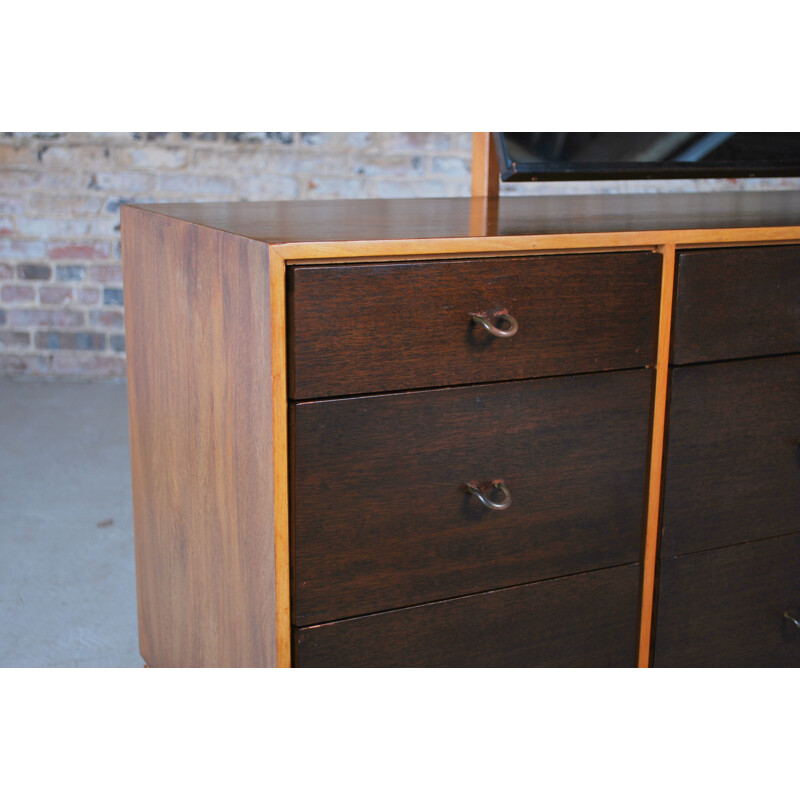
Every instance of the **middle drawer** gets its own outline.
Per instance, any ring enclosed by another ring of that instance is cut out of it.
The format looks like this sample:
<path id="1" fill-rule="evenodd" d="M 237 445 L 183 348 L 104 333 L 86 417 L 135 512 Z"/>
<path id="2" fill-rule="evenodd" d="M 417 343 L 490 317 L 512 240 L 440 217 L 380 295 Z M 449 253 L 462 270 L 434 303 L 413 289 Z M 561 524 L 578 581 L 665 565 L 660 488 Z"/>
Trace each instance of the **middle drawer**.
<path id="1" fill-rule="evenodd" d="M 642 531 L 652 369 L 635 370 L 294 404 L 290 416 L 293 457 L 292 492 L 293 622 L 306 625 L 638 561 Z M 499 510 L 488 509 L 467 487 L 472 481 L 490 502 L 509 507 Z M 507 489 L 490 489 L 492 482 L 501 482 Z"/>

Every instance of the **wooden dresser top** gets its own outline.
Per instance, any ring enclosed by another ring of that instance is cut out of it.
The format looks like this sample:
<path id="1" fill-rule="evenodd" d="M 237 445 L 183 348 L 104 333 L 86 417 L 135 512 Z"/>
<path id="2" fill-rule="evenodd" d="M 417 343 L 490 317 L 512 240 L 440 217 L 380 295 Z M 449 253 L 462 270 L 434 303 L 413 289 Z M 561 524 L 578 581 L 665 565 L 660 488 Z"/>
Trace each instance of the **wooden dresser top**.
<path id="1" fill-rule="evenodd" d="M 250 202 L 155 204 L 134 207 L 275 245 L 332 242 L 384 241 L 494 237 L 522 237 L 585 234 L 632 233 L 648 231 L 685 231 L 800 227 L 800 191 L 734 191 L 728 192 L 692 193 L 474 198 L 321 200 Z"/>

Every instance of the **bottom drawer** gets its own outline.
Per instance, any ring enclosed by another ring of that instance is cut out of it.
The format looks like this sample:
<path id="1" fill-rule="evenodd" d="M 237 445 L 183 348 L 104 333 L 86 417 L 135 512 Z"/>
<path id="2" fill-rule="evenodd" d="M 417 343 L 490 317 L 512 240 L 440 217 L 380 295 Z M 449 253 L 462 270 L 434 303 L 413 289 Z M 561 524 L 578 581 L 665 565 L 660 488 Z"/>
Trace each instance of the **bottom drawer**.
<path id="1" fill-rule="evenodd" d="M 654 658 L 655 667 L 761 667 L 800 666 L 800 629 L 783 614 L 787 612 L 800 621 L 800 533 L 664 560 L 661 562 Z"/>
<path id="2" fill-rule="evenodd" d="M 635 666 L 639 567 L 634 564 L 578 575 L 294 630 L 294 664 L 299 667 L 568 667 Z"/>

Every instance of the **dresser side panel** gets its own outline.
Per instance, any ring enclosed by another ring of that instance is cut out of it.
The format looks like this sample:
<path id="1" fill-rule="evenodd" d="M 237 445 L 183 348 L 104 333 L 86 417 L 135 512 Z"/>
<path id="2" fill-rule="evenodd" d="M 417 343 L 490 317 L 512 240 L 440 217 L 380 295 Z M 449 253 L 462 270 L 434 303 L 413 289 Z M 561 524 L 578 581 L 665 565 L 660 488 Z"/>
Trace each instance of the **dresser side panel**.
<path id="1" fill-rule="evenodd" d="M 122 226 L 133 496 L 141 654 L 149 666 L 273 666 L 277 662 L 274 526 L 272 402 L 269 257 L 266 244 L 133 208 L 122 207 Z"/>

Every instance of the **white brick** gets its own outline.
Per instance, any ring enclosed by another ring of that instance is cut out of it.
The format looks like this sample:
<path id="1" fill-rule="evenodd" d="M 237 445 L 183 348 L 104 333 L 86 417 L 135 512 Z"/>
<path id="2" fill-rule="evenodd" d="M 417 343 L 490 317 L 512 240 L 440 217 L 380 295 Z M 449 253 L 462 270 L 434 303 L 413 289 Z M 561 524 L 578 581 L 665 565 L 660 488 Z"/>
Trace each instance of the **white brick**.
<path id="1" fill-rule="evenodd" d="M 471 174 L 471 162 L 461 158 L 451 157 L 437 157 L 432 160 L 432 172 L 436 174 L 442 174 L 452 176 L 467 176 Z"/>
<path id="2" fill-rule="evenodd" d="M 447 196 L 446 183 L 441 181 L 415 181 L 388 180 L 376 182 L 374 186 L 375 196 L 382 198 L 432 197 L 440 197 Z"/>
<path id="3" fill-rule="evenodd" d="M 0 214 L 11 215 L 22 214 L 24 207 L 24 201 L 20 198 L 0 197 Z"/>
<path id="4" fill-rule="evenodd" d="M 370 176 L 398 176 L 411 177 L 423 175 L 426 167 L 426 159 L 418 155 L 396 156 L 382 156 L 375 154 L 370 157 L 368 161 L 363 161 L 355 167 L 355 173 Z"/>
<path id="5" fill-rule="evenodd" d="M 45 215 L 74 217 L 79 216 L 94 216 L 100 211 L 103 202 L 100 196 L 88 194 L 56 194 L 48 193 L 33 195 L 29 201 L 29 210 L 36 215 Z"/>
<path id="6" fill-rule="evenodd" d="M 264 176 L 252 176 L 240 179 L 238 183 L 239 198 L 246 200 L 280 200 L 297 198 L 299 194 L 298 182 L 295 178 L 284 176 L 262 175 Z"/>
<path id="7" fill-rule="evenodd" d="M 19 218 L 18 227 L 20 235 L 47 239 L 54 237 L 86 236 L 90 229 L 90 221 L 86 219 L 54 218 L 27 216 Z"/>
<path id="8" fill-rule="evenodd" d="M 413 133 L 387 133 L 381 135 L 381 146 L 387 150 L 392 151 L 449 151 L 452 146 L 451 134 L 445 133 L 411 132 Z"/>
<path id="9" fill-rule="evenodd" d="M 133 194 L 144 193 L 152 191 L 155 185 L 155 178 L 152 174 L 137 172 L 97 172 L 92 175 L 89 188 L 99 190 L 125 194 Z"/>
<path id="10" fill-rule="evenodd" d="M 159 176 L 158 190 L 166 193 L 183 195 L 189 199 L 194 195 L 224 195 L 231 194 L 234 190 L 234 180 L 228 177 L 216 176 L 204 176 L 186 173 L 168 174 Z"/>
<path id="11" fill-rule="evenodd" d="M 312 178 L 304 183 L 304 193 L 306 197 L 322 199 L 354 198 L 365 197 L 366 188 L 364 182 L 358 179 L 324 178 Z"/>
<path id="12" fill-rule="evenodd" d="M 41 154 L 40 161 L 42 166 L 47 169 L 63 169 L 74 171 L 81 169 L 102 169 L 111 166 L 112 160 L 111 155 L 112 151 L 108 148 L 97 146 L 58 145 L 54 146 L 44 144 L 39 150 Z"/>
<path id="13" fill-rule="evenodd" d="M 43 259 L 46 254 L 45 244 L 41 241 L 22 241 L 3 238 L 0 241 L 0 259 L 36 260 Z"/>
<path id="14" fill-rule="evenodd" d="M 353 147 L 362 149 L 371 146 L 375 140 L 375 134 L 368 132 L 355 132 L 353 133 L 347 134 L 347 144 Z"/>
<path id="15" fill-rule="evenodd" d="M 113 216 L 109 215 L 104 215 L 91 220 L 89 232 L 92 237 L 116 237 L 120 235 L 120 220 L 118 215 Z"/>
<path id="16" fill-rule="evenodd" d="M 243 172 L 252 171 L 265 172 L 270 164 L 271 156 L 264 148 L 255 149 L 249 148 L 233 149 L 206 148 L 197 150 L 193 153 L 192 162 L 193 167 L 207 172 L 216 171 L 229 171 Z"/>
<path id="17" fill-rule="evenodd" d="M 48 190 L 52 189 L 63 190 L 75 189 L 84 185 L 84 177 L 81 173 L 57 172 L 30 172 L 0 169 L 0 192 L 23 192 L 31 190 Z"/>
<path id="18" fill-rule="evenodd" d="M 188 162 L 188 154 L 184 148 L 166 147 L 161 147 L 156 143 L 143 143 L 140 148 L 125 148 L 117 151 L 117 160 L 120 166 L 147 169 L 175 169 L 184 167 Z"/>

